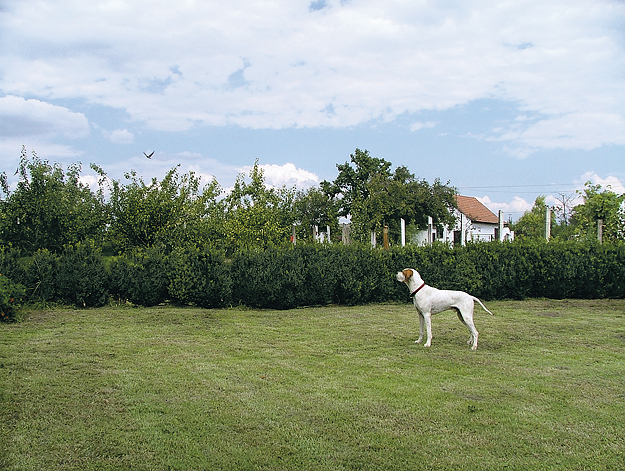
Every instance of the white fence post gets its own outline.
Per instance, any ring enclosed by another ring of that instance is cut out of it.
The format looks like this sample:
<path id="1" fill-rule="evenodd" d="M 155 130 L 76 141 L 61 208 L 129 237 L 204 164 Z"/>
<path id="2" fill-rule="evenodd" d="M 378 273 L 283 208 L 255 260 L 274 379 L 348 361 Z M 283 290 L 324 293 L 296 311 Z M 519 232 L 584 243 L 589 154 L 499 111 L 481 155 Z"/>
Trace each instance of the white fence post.
<path id="1" fill-rule="evenodd" d="M 551 210 L 548 206 L 546 209 L 545 228 L 545 236 L 547 241 L 551 240 L 550 239 L 551 223 Z"/>
<path id="2" fill-rule="evenodd" d="M 433 242 L 433 220 L 431 216 L 428 216 L 428 233 L 427 235 L 428 239 L 428 243 L 430 246 Z"/>
<path id="3" fill-rule="evenodd" d="M 401 218 L 400 220 L 401 226 L 401 245 L 403 248 L 406 244 L 406 224 L 405 219 Z"/>
<path id="4" fill-rule="evenodd" d="M 349 224 L 342 224 L 342 238 L 343 244 L 345 244 L 346 245 L 350 243 L 350 237 L 349 232 L 350 234 L 350 228 Z"/>
<path id="5" fill-rule="evenodd" d="M 603 226 L 603 221 L 602 219 L 598 219 L 597 230 L 597 235 L 599 243 L 602 244 Z"/>

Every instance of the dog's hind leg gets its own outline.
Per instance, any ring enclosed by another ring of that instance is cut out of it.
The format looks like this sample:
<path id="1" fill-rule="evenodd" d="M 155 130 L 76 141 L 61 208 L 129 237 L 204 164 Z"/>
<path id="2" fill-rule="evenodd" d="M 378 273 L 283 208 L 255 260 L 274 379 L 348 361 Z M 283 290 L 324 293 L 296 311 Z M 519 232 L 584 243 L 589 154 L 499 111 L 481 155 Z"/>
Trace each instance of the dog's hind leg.
<path id="1" fill-rule="evenodd" d="M 476 350 L 477 349 L 478 339 L 479 334 L 476 328 L 475 327 L 472 319 L 466 319 L 465 323 L 470 332 L 471 337 L 470 338 L 468 344 L 470 344 L 472 350 Z"/>
<path id="2" fill-rule="evenodd" d="M 470 333 L 470 337 L 467 344 L 470 345 L 472 350 L 476 350 L 477 348 L 478 338 L 479 334 L 473 322 L 473 309 L 465 309 L 464 314 L 460 309 L 456 309 L 457 314 L 462 323 L 467 327 Z"/>
<path id="3" fill-rule="evenodd" d="M 453 310 L 455 311 L 459 320 L 469 329 L 470 335 L 469 339 L 467 341 L 467 345 L 472 345 L 473 341 L 473 334 L 471 329 L 465 320 L 461 312 L 458 308 L 454 308 Z"/>
<path id="4" fill-rule="evenodd" d="M 475 327 L 472 324 L 473 329 L 472 330 L 472 338 L 473 342 L 471 348 L 473 350 L 477 350 L 478 338 L 479 334 Z"/>

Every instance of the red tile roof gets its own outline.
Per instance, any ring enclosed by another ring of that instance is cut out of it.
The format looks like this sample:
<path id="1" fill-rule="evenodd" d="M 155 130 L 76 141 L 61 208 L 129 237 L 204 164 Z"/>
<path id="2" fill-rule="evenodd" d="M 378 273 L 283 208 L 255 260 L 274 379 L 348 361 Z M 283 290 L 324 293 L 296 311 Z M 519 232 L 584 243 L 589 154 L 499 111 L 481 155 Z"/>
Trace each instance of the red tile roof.
<path id="1" fill-rule="evenodd" d="M 491 224 L 498 224 L 499 221 L 498 217 L 474 197 L 469 197 L 458 195 L 456 195 L 456 200 L 459 211 L 462 213 L 474 222 L 488 223 Z"/>

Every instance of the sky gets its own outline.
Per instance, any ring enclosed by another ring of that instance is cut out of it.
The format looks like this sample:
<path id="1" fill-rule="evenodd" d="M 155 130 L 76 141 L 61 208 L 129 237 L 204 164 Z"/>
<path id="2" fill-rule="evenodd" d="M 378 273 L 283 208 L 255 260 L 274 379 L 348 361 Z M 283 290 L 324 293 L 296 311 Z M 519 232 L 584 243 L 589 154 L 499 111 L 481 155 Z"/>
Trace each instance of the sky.
<path id="1" fill-rule="evenodd" d="M 463 195 L 476 197 L 493 211 L 503 210 L 507 218 L 518 219 L 541 194 L 550 205 L 563 196 L 574 196 L 588 181 L 625 193 L 625 2 L 621 0 L 529 0 L 499 1 L 361 0 L 220 1 L 182 0 L 0 0 L 0 167 L 14 187 L 22 145 L 42 159 L 67 165 L 81 161 L 85 182 L 96 181 L 90 163 L 100 165 L 110 178 L 123 181 L 123 173 L 134 170 L 147 181 L 180 164 L 180 173 L 192 171 L 208 182 L 214 177 L 226 190 L 258 161 L 269 185 L 306 188 L 337 177 L 337 165 L 347 161 L 357 148 L 410 170 L 418 178 L 451 184 Z"/>

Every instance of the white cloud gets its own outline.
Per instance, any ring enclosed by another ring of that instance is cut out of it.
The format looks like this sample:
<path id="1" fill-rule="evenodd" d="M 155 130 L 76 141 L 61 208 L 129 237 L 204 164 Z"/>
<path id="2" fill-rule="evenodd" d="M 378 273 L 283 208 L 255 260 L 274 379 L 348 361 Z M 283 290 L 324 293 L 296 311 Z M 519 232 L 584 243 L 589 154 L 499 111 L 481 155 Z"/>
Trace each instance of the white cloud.
<path id="1" fill-rule="evenodd" d="M 155 130 L 180 131 L 200 125 L 236 125 L 254 128 L 331 127 L 343 128 L 372 121 L 390 122 L 398 116 L 425 110 L 446 110 L 483 98 L 515 102 L 526 119 L 512 121 L 490 137 L 502 141 L 520 157 L 541 148 L 590 149 L 606 144 L 625 144 L 625 90 L 622 85 L 623 40 L 620 25 L 625 17 L 625 4 L 617 1 L 578 0 L 497 2 L 484 0 L 463 4 L 364 0 L 350 3 L 337 0 L 289 2 L 174 2 L 149 0 L 84 2 L 39 0 L 23 0 L 11 3 L 1 15 L 2 41 L 0 48 L 0 89 L 15 95 L 75 99 L 125 110 L 134 119 Z M 430 127 L 428 122 L 413 124 L 413 130 Z"/>
<path id="2" fill-rule="evenodd" d="M 516 195 L 510 203 L 493 202 L 488 195 L 483 197 L 477 197 L 477 199 L 495 214 L 502 210 L 506 216 L 512 216 L 513 221 L 517 219 L 525 212 L 531 210 L 534 201 L 530 202 Z"/>
<path id="3" fill-rule="evenodd" d="M 134 143 L 134 134 L 126 129 L 118 129 L 110 132 L 103 130 L 102 132 L 105 138 L 106 138 L 113 143 L 118 144 L 130 144 Z"/>
<path id="4" fill-rule="evenodd" d="M 274 188 L 283 186 L 290 187 L 297 186 L 299 189 L 311 187 L 319 183 L 319 177 L 313 173 L 297 167 L 292 163 L 287 163 L 283 165 L 263 164 L 258 165 L 263 171 L 266 185 Z M 240 169 L 242 173 L 248 174 L 253 167 L 247 166 Z"/>
<path id="5" fill-rule="evenodd" d="M 424 128 L 432 128 L 434 127 L 439 123 L 431 121 L 427 121 L 429 122 L 416 122 L 411 125 L 411 131 L 417 131 Z"/>
<path id="6" fill-rule="evenodd" d="M 516 145 L 512 147 L 505 146 L 508 152 L 520 158 L 524 158 L 540 149 L 577 149 L 590 150 L 606 144 L 625 144 L 625 119 L 615 113 L 569 113 L 569 114 L 542 119 L 534 122 L 520 121 L 503 132 L 500 136 L 489 139 L 512 142 Z"/>
<path id="7" fill-rule="evenodd" d="M 605 178 L 602 178 L 595 173 L 589 171 L 581 176 L 579 181 L 580 185 L 579 189 L 581 190 L 584 188 L 584 184 L 589 181 L 594 184 L 598 184 L 605 190 L 609 189 L 615 193 L 620 195 L 625 193 L 625 186 L 618 178 L 613 176 L 609 176 Z"/>
<path id="8" fill-rule="evenodd" d="M 96 193 L 100 188 L 99 182 L 100 178 L 98 175 L 92 174 L 81 174 L 79 178 L 79 182 L 86 185 L 90 188 L 92 192 Z M 108 198 L 110 195 L 110 190 L 108 185 L 104 184 L 102 188 L 105 198 Z"/>
<path id="9" fill-rule="evenodd" d="M 0 136 L 5 138 L 28 137 L 51 138 L 58 135 L 71 139 L 89 136 L 89 126 L 86 117 L 81 113 L 75 113 L 66 108 L 54 105 L 35 99 L 26 99 L 16 96 L 8 95 L 0 98 Z"/>

